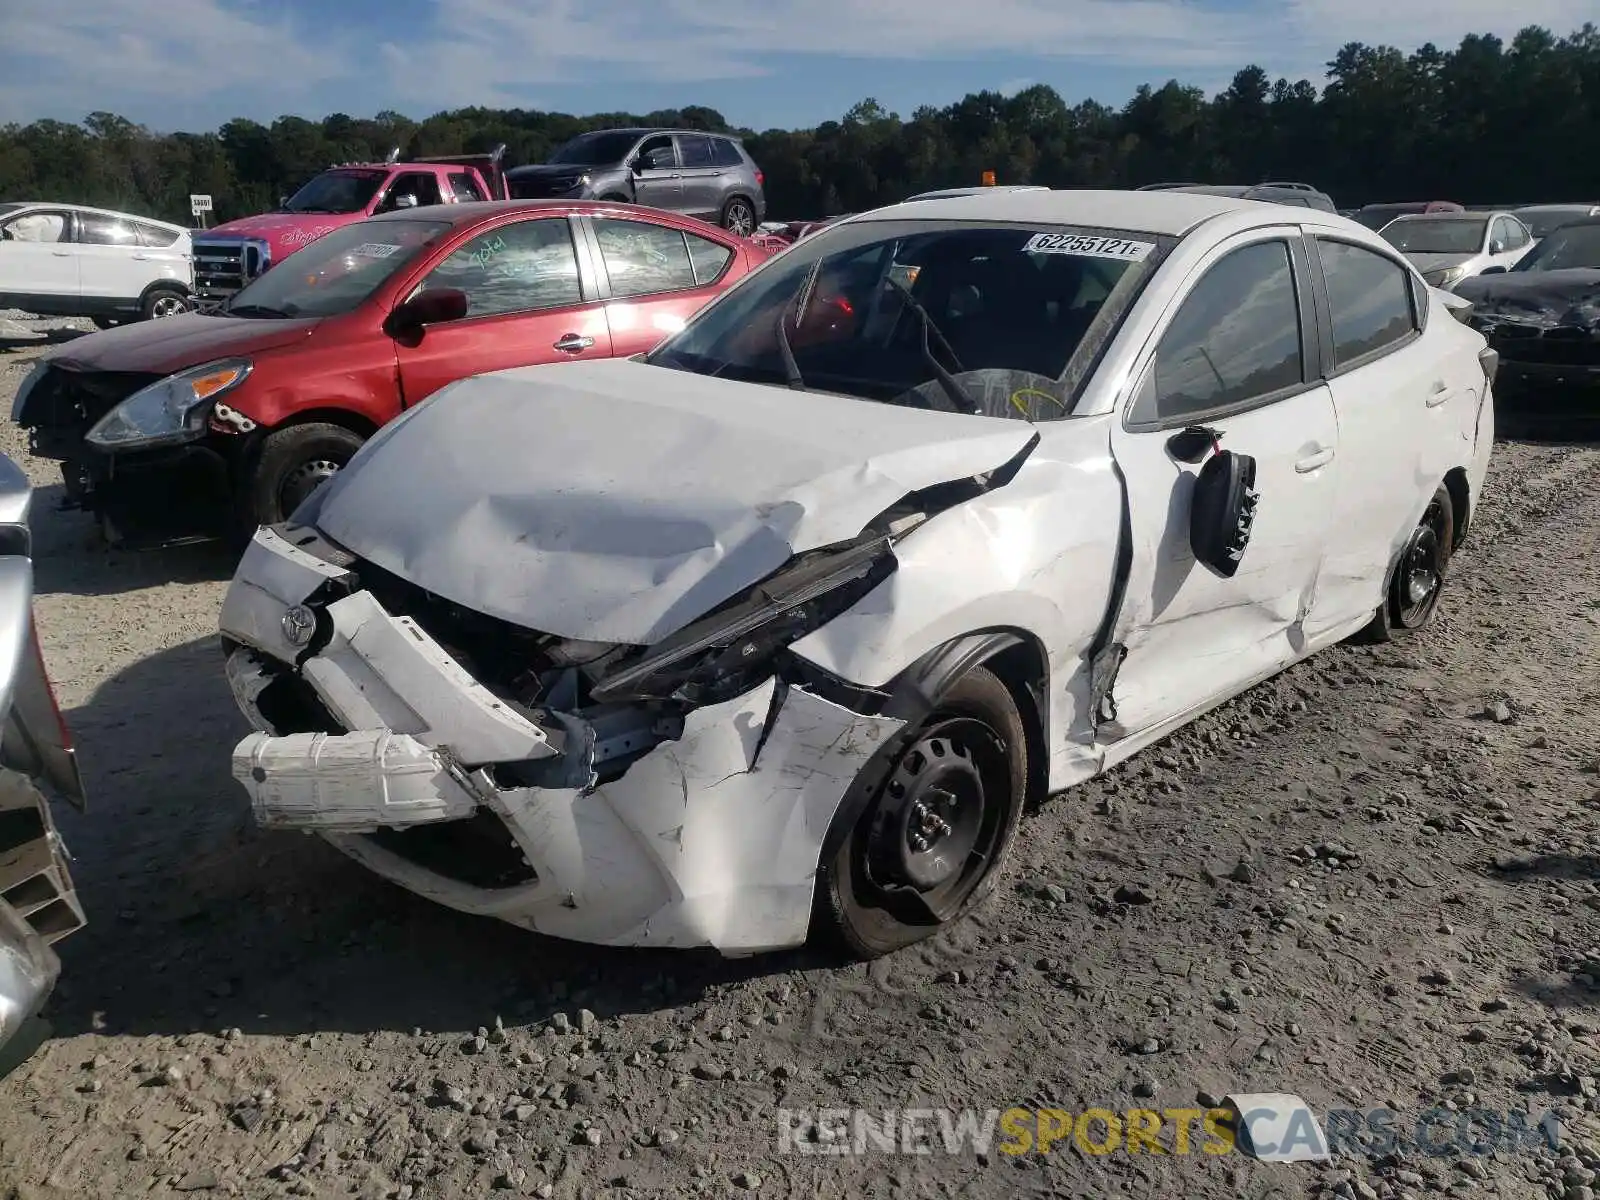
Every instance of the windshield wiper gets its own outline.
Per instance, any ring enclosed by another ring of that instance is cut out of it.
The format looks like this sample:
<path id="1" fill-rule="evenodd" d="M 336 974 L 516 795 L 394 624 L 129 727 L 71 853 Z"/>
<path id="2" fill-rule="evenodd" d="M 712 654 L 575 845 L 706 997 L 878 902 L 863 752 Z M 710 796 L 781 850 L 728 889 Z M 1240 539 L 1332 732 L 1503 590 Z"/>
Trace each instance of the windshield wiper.
<path id="1" fill-rule="evenodd" d="M 291 315 L 279 309 L 264 305 L 250 304 L 230 306 L 223 311 L 231 315 L 246 317 L 286 318 Z"/>
<path id="2" fill-rule="evenodd" d="M 928 312 L 904 285 L 890 275 L 885 275 L 885 281 L 902 296 L 906 305 L 919 319 L 922 331 L 921 350 L 925 359 L 933 370 L 939 382 L 953 403 L 947 411 L 964 411 L 970 414 L 980 413 L 980 406 L 954 376 L 939 361 L 930 344 L 930 335 L 936 338 L 959 372 L 964 370 L 959 358 Z"/>

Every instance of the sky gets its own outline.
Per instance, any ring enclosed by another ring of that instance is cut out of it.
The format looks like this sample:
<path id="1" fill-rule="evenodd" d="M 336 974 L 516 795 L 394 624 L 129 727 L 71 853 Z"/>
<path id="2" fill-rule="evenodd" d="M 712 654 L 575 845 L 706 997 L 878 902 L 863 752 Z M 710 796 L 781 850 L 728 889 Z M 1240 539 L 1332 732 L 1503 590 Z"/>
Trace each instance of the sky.
<path id="1" fill-rule="evenodd" d="M 653 110 L 699 104 L 718 109 L 732 124 L 759 129 L 816 125 L 869 96 L 906 117 L 921 104 L 943 106 L 970 92 L 1049 84 L 1072 102 L 1091 97 L 1120 107 L 1140 83 L 1160 84 L 1171 78 L 1219 92 L 1239 67 L 1255 62 L 1272 75 L 1323 83 L 1325 64 L 1345 42 L 1452 48 L 1469 31 L 1510 38 L 1522 25 L 1540 24 L 1563 36 L 1595 16 L 1594 0 L 1168 0 L 554 0 L 4 0 L 0 39 L 0 123 L 48 117 L 75 122 L 94 110 L 113 111 L 159 131 L 213 129 L 232 117 L 320 116 L 339 111 L 363 117 L 389 108 L 416 117 L 467 105 L 588 112 Z"/>

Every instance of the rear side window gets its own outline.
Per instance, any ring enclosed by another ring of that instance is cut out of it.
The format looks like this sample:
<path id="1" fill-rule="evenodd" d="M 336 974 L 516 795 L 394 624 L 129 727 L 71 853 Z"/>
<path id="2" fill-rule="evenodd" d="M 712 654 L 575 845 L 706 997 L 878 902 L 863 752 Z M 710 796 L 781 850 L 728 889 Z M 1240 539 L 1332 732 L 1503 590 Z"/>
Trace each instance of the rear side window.
<path id="1" fill-rule="evenodd" d="M 77 240 L 80 244 L 123 246 L 137 246 L 141 243 L 132 223 L 125 220 L 92 214 L 80 213 L 77 223 Z"/>
<path id="2" fill-rule="evenodd" d="M 487 199 L 471 176 L 466 173 L 451 173 L 448 178 L 448 182 L 456 202 L 468 202 L 479 201 Z"/>
<path id="3" fill-rule="evenodd" d="M 150 248 L 164 248 L 172 246 L 178 239 L 179 231 L 143 222 L 135 222 L 135 227 L 144 246 Z"/>
<path id="4" fill-rule="evenodd" d="M 736 144 L 728 138 L 709 138 L 714 165 L 721 166 L 737 166 L 742 165 L 744 161 Z"/>
<path id="5" fill-rule="evenodd" d="M 675 229 L 637 221 L 614 219 L 596 219 L 594 227 L 614 297 L 626 297 L 688 289 L 697 286 L 695 267 L 691 261 L 684 234 Z"/>
<path id="6" fill-rule="evenodd" d="M 1268 397 L 1302 382 L 1302 334 L 1297 292 L 1287 242 L 1276 240 L 1241 247 L 1216 262 L 1188 295 L 1158 345 L 1155 362 L 1156 419 L 1163 422 Z"/>
<path id="7" fill-rule="evenodd" d="M 703 285 L 711 283 L 722 274 L 733 254 L 731 248 L 709 239 L 690 234 L 684 234 L 697 283 Z"/>
<path id="8" fill-rule="evenodd" d="M 681 165 L 686 168 L 704 168 L 716 165 L 710 138 L 700 135 L 683 135 L 678 138 Z"/>
<path id="9" fill-rule="evenodd" d="M 1388 257 L 1352 244 L 1318 239 L 1316 244 L 1326 284 L 1331 312 L 1336 368 L 1342 368 L 1359 359 L 1379 352 L 1406 339 L 1417 327 L 1408 272 Z"/>

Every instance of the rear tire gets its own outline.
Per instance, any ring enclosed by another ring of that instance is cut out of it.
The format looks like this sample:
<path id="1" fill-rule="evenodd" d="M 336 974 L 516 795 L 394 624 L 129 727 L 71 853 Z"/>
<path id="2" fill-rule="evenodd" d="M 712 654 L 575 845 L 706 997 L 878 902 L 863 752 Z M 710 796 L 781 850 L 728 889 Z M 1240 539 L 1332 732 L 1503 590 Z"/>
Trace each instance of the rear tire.
<path id="1" fill-rule="evenodd" d="M 1025 721 L 1008 687 L 981 665 L 968 671 L 948 687 L 918 726 L 900 739 L 890 763 L 871 763 L 846 794 L 847 807 L 859 788 L 872 788 L 872 796 L 834 849 L 826 852 L 818 873 L 813 928 L 818 937 L 855 959 L 871 959 L 923 940 L 965 917 L 989 896 L 996 884 L 1025 807 L 1029 750 Z"/>
<path id="2" fill-rule="evenodd" d="M 721 218 L 721 226 L 729 232 L 742 237 L 747 237 L 754 233 L 756 228 L 755 210 L 750 201 L 743 197 L 736 196 L 729 200 L 724 207 Z"/>
<path id="3" fill-rule="evenodd" d="M 240 533 L 247 538 L 260 526 L 286 521 L 313 490 L 347 464 L 366 439 L 345 427 L 325 422 L 311 422 L 277 429 L 266 436 L 244 485 L 239 515 Z"/>
<path id="4" fill-rule="evenodd" d="M 175 287 L 158 286 L 150 289 L 145 295 L 141 305 L 141 318 L 147 320 L 158 319 L 179 315 L 189 310 L 191 305 L 188 295 L 180 289 Z"/>
<path id="5" fill-rule="evenodd" d="M 95 316 L 90 318 L 93 324 L 100 330 L 107 330 L 116 327 L 120 324 L 119 320 L 115 318 L 100 316 Z"/>
<path id="6" fill-rule="evenodd" d="M 1388 643 L 1397 635 L 1419 631 L 1430 623 L 1436 610 L 1456 541 L 1456 529 L 1453 503 L 1448 488 L 1440 484 L 1392 568 L 1384 598 L 1370 622 L 1357 635 L 1358 641 L 1374 644 Z"/>

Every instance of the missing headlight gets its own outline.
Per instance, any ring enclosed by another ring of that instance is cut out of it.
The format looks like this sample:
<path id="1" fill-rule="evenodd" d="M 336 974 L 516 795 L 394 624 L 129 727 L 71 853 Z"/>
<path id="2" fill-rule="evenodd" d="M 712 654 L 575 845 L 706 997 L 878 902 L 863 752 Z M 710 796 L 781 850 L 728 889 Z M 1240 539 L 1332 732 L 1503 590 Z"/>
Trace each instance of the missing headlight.
<path id="1" fill-rule="evenodd" d="M 774 658 L 782 649 L 833 620 L 874 589 L 897 568 L 890 537 L 875 535 L 864 541 L 802 556 L 739 598 L 679 631 L 630 664 L 598 681 L 590 693 L 597 702 L 630 699 L 673 699 L 696 705 L 722 702 L 748 690 L 772 673 Z"/>

